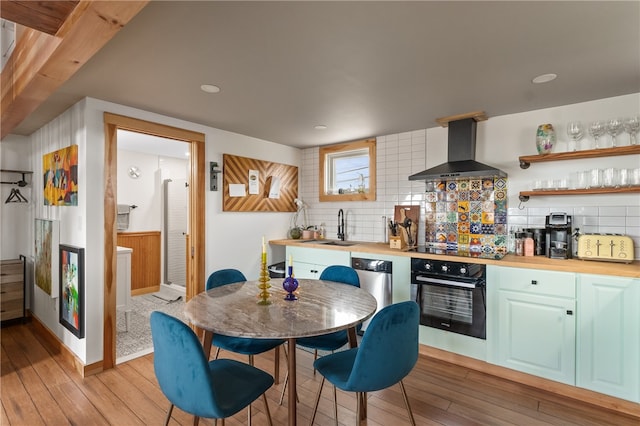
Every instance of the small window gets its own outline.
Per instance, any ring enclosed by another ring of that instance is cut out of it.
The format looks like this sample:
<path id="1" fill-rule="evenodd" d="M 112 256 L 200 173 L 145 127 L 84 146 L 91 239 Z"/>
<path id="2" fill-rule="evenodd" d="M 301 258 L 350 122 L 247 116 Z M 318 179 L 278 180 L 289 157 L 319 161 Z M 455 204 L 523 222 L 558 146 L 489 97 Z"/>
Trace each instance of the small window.
<path id="1" fill-rule="evenodd" d="M 368 139 L 336 145 L 327 146 L 319 148 L 320 158 L 319 201 L 356 201 L 361 200 L 374 201 L 376 197 L 376 172 L 375 139 Z"/>

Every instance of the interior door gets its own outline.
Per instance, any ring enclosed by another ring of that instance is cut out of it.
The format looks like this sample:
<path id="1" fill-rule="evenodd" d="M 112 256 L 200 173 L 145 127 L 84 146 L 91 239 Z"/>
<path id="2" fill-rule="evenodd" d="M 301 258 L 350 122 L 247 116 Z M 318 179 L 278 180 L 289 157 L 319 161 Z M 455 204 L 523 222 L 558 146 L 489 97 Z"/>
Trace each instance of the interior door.
<path id="1" fill-rule="evenodd" d="M 165 220 L 165 283 L 177 285 L 185 287 L 186 282 L 186 251 L 185 239 L 188 233 L 188 220 L 189 216 L 188 205 L 188 184 L 186 179 L 169 179 L 166 181 L 165 208 L 166 215 Z"/>

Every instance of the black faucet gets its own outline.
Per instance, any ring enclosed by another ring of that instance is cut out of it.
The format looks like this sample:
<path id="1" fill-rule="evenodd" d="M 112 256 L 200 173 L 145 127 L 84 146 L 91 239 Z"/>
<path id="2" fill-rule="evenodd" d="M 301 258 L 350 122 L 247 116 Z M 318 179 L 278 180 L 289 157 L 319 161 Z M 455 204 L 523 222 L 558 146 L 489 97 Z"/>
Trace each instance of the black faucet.
<path id="1" fill-rule="evenodd" d="M 344 213 L 342 209 L 339 209 L 338 216 L 338 230 L 337 235 L 338 239 L 343 241 L 345 240 L 344 225 Z"/>

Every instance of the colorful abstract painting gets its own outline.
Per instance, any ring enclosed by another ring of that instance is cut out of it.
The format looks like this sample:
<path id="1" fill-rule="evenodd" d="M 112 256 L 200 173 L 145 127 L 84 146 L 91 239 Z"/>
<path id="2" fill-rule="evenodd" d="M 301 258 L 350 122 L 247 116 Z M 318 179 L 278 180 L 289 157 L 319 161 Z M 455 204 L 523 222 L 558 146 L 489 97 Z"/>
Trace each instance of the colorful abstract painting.
<path id="1" fill-rule="evenodd" d="M 58 275 L 57 273 L 58 263 L 59 223 L 60 222 L 51 220 L 35 219 L 35 227 L 34 231 L 35 239 L 35 285 L 52 297 L 58 297 Z"/>
<path id="2" fill-rule="evenodd" d="M 60 275 L 59 322 L 66 328 L 79 338 L 84 338 L 84 249 L 77 247 L 66 245 L 60 245 L 59 249 L 60 267 Z"/>
<path id="3" fill-rule="evenodd" d="M 77 206 L 78 202 L 77 196 L 78 188 L 78 145 L 71 145 L 71 146 L 43 155 L 44 205 L 61 206 Z"/>

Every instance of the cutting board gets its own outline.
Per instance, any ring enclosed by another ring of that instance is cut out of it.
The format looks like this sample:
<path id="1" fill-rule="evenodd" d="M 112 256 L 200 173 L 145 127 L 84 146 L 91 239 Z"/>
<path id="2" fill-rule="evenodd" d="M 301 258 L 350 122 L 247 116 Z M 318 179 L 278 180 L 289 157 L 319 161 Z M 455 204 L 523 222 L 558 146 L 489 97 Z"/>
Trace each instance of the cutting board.
<path id="1" fill-rule="evenodd" d="M 414 205 L 395 205 L 394 219 L 398 224 L 398 232 L 406 245 L 410 247 L 417 245 L 417 235 L 419 224 L 419 220 L 420 206 Z M 402 226 L 406 218 L 411 219 L 411 226 L 408 234 L 406 228 Z"/>

